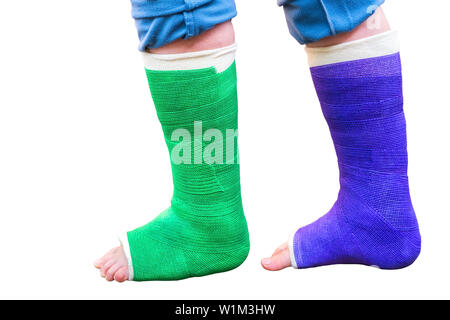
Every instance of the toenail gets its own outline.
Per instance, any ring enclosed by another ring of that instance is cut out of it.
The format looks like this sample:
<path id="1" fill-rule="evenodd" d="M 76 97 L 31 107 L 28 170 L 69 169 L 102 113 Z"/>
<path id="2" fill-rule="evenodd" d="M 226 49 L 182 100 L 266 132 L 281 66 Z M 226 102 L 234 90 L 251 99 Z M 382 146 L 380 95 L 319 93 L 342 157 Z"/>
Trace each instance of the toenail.
<path id="1" fill-rule="evenodd" d="M 264 259 L 263 262 L 264 265 L 270 265 L 271 264 L 271 260 L 269 259 Z"/>

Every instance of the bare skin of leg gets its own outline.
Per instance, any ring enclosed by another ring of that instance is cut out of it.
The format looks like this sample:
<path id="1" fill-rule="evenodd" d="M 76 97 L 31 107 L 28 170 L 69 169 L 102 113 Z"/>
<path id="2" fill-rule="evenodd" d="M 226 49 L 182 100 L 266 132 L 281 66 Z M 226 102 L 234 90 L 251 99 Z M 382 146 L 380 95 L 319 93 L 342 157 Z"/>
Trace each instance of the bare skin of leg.
<path id="1" fill-rule="evenodd" d="M 215 49 L 232 45 L 235 41 L 235 35 L 232 23 L 229 21 L 218 25 L 196 37 L 185 40 L 181 39 L 160 48 L 149 50 L 150 53 L 161 54 L 175 54 Z M 119 246 L 109 251 L 101 258 L 94 262 L 94 266 L 100 270 L 100 274 L 108 281 L 112 281 L 123 282 L 128 280 L 128 262 L 122 246 Z"/>
<path id="2" fill-rule="evenodd" d="M 365 22 L 350 32 L 344 33 L 334 36 L 325 38 L 315 43 L 308 44 L 308 47 L 314 48 L 321 47 L 326 47 L 361 39 L 362 39 L 391 30 L 389 24 L 381 8 L 379 8 L 374 14 L 374 15 Z M 275 250 L 271 257 L 262 259 L 261 263 L 264 269 L 271 271 L 278 271 L 286 268 L 291 267 L 291 263 L 288 243 L 286 242 Z"/>

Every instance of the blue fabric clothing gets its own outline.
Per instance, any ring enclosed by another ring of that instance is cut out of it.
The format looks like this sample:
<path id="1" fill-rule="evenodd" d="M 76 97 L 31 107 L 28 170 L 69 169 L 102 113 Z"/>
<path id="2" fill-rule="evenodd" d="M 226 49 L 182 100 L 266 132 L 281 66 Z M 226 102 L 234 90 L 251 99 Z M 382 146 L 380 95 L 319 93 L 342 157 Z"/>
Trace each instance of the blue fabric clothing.
<path id="1" fill-rule="evenodd" d="M 323 38 L 352 30 L 369 18 L 385 0 L 278 0 L 278 5 L 283 6 L 289 30 L 292 36 L 301 44 L 306 44 L 317 41 Z"/>
<path id="2" fill-rule="evenodd" d="M 230 20 L 237 15 L 236 7 L 234 0 L 131 0 L 132 8 L 132 15 L 135 20 L 140 41 L 139 50 L 143 51 L 160 47 L 181 38 L 186 39 L 197 36 L 216 25 Z M 294 38 L 302 44 L 314 42 L 323 38 L 352 30 L 371 16 L 385 0 L 278 0 L 278 4 L 284 8 L 288 27 Z M 254 14 L 258 13 L 257 7 Z"/>
<path id="3" fill-rule="evenodd" d="M 197 36 L 218 24 L 228 21 L 235 17 L 237 13 L 234 0 L 131 0 L 132 6 L 132 15 L 135 20 L 140 41 L 139 50 L 143 51 L 160 47 L 181 38 L 186 39 Z"/>

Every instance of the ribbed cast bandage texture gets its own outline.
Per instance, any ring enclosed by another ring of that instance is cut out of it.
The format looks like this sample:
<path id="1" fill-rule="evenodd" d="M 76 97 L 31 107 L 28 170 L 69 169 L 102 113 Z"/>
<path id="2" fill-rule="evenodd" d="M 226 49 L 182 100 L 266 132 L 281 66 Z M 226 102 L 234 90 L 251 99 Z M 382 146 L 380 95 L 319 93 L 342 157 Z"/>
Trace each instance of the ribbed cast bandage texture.
<path id="1" fill-rule="evenodd" d="M 249 250 L 249 235 L 241 201 L 240 178 L 237 141 L 238 112 L 235 63 L 219 74 L 214 67 L 197 70 L 173 71 L 157 71 L 147 70 L 148 79 L 153 99 L 171 157 L 174 190 L 171 206 L 149 224 L 128 233 L 128 239 L 134 272 L 134 280 L 175 280 L 205 275 L 230 270 L 239 266 L 247 257 Z M 212 150 L 210 144 L 215 142 L 217 147 Z"/>
<path id="2" fill-rule="evenodd" d="M 311 68 L 312 77 L 320 100 L 323 112 L 329 126 L 338 158 L 340 173 L 340 190 L 338 199 L 330 212 L 314 223 L 298 230 L 293 238 L 293 251 L 298 269 L 334 264 L 356 264 L 373 265 L 385 269 L 395 269 L 408 266 L 415 261 L 421 251 L 421 238 L 415 214 L 410 197 L 407 172 L 408 161 L 407 148 L 406 125 L 403 107 L 401 63 L 399 53 L 374 58 L 338 63 Z"/>

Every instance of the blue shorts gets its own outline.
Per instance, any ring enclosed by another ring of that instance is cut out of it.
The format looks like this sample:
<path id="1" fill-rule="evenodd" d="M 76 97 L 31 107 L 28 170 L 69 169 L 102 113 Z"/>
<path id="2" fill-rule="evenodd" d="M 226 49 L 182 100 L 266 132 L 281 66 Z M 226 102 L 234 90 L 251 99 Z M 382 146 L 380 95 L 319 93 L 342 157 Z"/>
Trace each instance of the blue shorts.
<path id="1" fill-rule="evenodd" d="M 301 44 L 305 44 L 317 41 L 326 37 L 335 35 L 343 32 L 347 32 L 352 30 L 368 19 L 385 0 L 278 0 L 278 5 L 283 6 L 289 30 L 292 36 Z"/>
<path id="2" fill-rule="evenodd" d="M 213 27 L 218 24 L 228 21 L 235 17 L 237 13 L 234 0 L 131 0 L 132 6 L 132 15 L 135 20 L 140 41 L 139 50 L 144 51 L 150 48 L 157 48 L 181 38 L 186 39 L 196 36 Z"/>
<path id="3" fill-rule="evenodd" d="M 181 38 L 187 39 L 198 35 L 218 24 L 231 20 L 237 14 L 234 0 L 131 0 L 132 6 L 132 15 L 136 22 L 140 43 L 139 48 L 142 52 L 148 49 L 160 47 Z M 284 7 L 286 18 L 290 32 L 299 43 L 305 44 L 317 41 L 325 37 L 352 30 L 363 22 L 373 14 L 376 8 L 382 4 L 385 0 L 278 0 L 278 4 Z M 258 14 L 257 7 L 254 14 Z"/>

